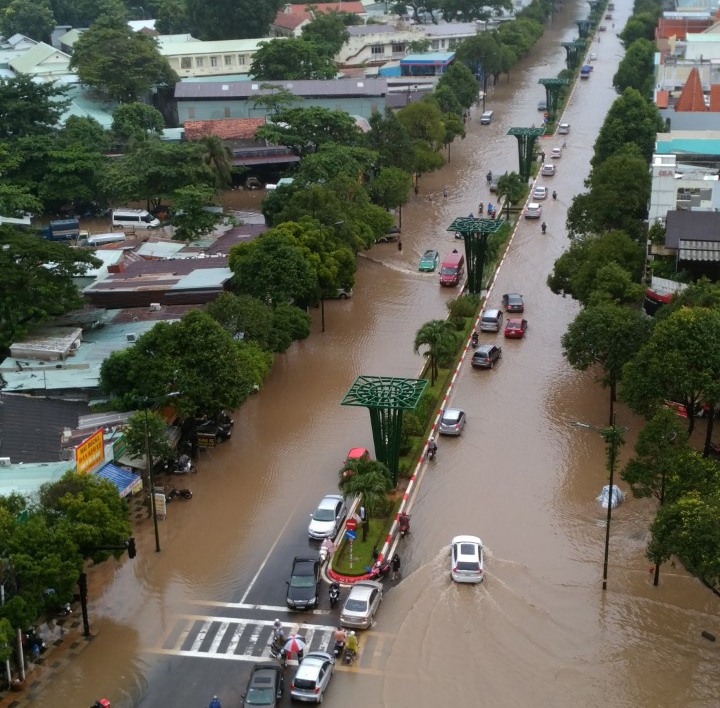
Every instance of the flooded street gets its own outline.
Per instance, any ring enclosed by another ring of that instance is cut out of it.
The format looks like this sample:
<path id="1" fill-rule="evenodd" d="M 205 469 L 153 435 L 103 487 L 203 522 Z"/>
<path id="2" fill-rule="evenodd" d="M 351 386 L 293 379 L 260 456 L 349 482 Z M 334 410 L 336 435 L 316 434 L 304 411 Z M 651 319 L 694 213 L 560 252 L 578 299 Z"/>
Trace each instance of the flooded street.
<path id="1" fill-rule="evenodd" d="M 556 257 L 569 245 L 564 230 L 565 212 L 574 194 L 582 191 L 597 133 L 615 94 L 610 85 L 623 49 L 608 26 L 591 79 L 577 86 L 563 118 L 573 126 L 556 176 L 537 181 L 558 192 L 558 202 L 544 201 L 545 237 L 536 221 L 520 223 L 488 303 L 497 307 L 504 292 L 522 292 L 529 329 L 525 340 L 501 340 L 502 334 L 480 336 L 503 345 L 503 359 L 494 370 L 472 370 L 466 360 L 450 401 L 469 415 L 464 436 L 440 441 L 437 460 L 425 470 L 412 509 L 413 533 L 400 544 L 404 580 L 388 590 L 373 629 L 360 636 L 360 658 L 350 670 L 339 667 L 325 700 L 342 707 L 519 706 L 715 706 L 720 700 L 717 672 L 718 647 L 700 638 L 702 629 L 718 634 L 717 598 L 678 567 L 663 566 L 660 587 L 653 587 L 644 550 L 654 502 L 629 499 L 613 513 L 608 591 L 601 590 L 605 511 L 594 501 L 606 479 L 603 438 L 572 425 L 573 420 L 604 426 L 609 398 L 590 375 L 572 371 L 563 360 L 559 339 L 578 310 L 574 301 L 553 295 L 544 283 Z M 382 243 L 360 258 L 354 298 L 325 303 L 326 333 L 320 334 L 320 312 L 313 312 L 314 334 L 279 357 L 264 390 L 236 413 L 232 440 L 200 458 L 191 503 L 173 503 L 161 528 L 162 553 L 155 554 L 150 524 L 144 523 L 136 561 L 109 562 L 91 577 L 91 623 L 98 636 L 40 697 L 49 706 L 86 706 L 104 694 L 116 708 L 167 706 L 198 708 L 218 692 L 225 708 L 238 707 L 252 663 L 260 658 L 271 621 L 282 611 L 292 556 L 312 552 L 306 534 L 308 516 L 321 496 L 335 491 L 338 470 L 350 446 L 373 447 L 369 418 L 364 410 L 338 406 L 357 374 L 416 376 L 423 361 L 411 351 L 415 332 L 425 321 L 446 316 L 445 302 L 457 292 L 437 286 L 437 274 L 417 273 L 418 257 L 429 247 L 446 254 L 459 243 L 445 230 L 453 218 L 475 212 L 479 201 L 493 201 L 485 186 L 486 171 L 517 170 L 517 145 L 507 128 L 541 123 L 537 102 L 546 96 L 537 79 L 555 76 L 564 65 L 565 52 L 558 44 L 577 35 L 574 19 L 587 17 L 587 4 L 566 1 L 537 46 L 487 100 L 495 115 L 491 126 L 479 126 L 480 109 L 473 109 L 466 139 L 453 144 L 450 165 L 420 180 L 421 193 L 403 209 L 403 251 Z M 485 583 L 462 587 L 450 582 L 449 542 L 457 534 L 480 535 L 487 549 Z M 321 591 L 320 615 L 283 614 L 285 624 L 316 622 L 318 644 L 336 622 Z M 627 460 L 642 422 L 620 405 L 617 424 L 629 427 L 619 464 Z M 244 208 L 259 203 L 262 193 L 230 195 Z M 632 10 L 617 3 L 617 32 Z M 542 143 L 547 152 L 562 141 L 548 137 Z"/>

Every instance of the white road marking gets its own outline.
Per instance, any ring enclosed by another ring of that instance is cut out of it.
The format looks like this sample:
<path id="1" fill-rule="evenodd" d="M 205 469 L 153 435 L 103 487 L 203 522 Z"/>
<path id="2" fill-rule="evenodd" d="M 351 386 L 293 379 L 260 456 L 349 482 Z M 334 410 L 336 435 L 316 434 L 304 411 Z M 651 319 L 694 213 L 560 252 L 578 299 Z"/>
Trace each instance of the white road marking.
<path id="1" fill-rule="evenodd" d="M 211 625 L 211 621 L 206 621 L 202 626 L 194 642 L 189 651 L 198 651 Z"/>
<path id="2" fill-rule="evenodd" d="M 209 653 L 215 653 L 217 649 L 225 635 L 229 626 L 230 622 L 227 621 L 222 623 L 211 645 L 208 650 Z"/>
<path id="3" fill-rule="evenodd" d="M 297 614 L 297 611 L 284 606 L 277 606 L 258 604 L 250 604 L 242 602 L 232 603 L 234 602 L 225 602 L 209 600 L 192 600 L 190 604 L 213 607 L 220 607 L 234 609 L 240 609 L 266 611 L 278 613 L 290 613 Z M 330 610 L 322 610 L 317 609 L 309 611 L 304 611 L 305 614 L 322 615 L 326 615 L 330 614 Z"/>

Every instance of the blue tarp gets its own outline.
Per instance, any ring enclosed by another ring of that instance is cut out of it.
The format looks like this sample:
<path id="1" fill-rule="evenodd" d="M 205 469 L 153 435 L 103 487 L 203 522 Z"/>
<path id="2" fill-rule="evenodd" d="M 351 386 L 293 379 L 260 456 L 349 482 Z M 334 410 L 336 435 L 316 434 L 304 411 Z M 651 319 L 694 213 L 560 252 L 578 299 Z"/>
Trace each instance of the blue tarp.
<path id="1" fill-rule="evenodd" d="M 121 497 L 126 496 L 141 484 L 141 480 L 140 476 L 117 466 L 111 463 L 108 463 L 96 472 L 97 475 L 109 480 L 117 487 Z"/>

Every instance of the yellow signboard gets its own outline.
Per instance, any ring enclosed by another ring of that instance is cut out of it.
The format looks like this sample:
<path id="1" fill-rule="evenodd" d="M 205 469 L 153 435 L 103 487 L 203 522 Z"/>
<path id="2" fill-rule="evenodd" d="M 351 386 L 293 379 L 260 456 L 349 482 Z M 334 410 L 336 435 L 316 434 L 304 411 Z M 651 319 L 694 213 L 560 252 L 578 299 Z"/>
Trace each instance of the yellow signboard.
<path id="1" fill-rule="evenodd" d="M 88 474 L 100 463 L 104 460 L 104 430 L 100 429 L 76 447 L 76 460 L 77 474 L 82 475 Z"/>

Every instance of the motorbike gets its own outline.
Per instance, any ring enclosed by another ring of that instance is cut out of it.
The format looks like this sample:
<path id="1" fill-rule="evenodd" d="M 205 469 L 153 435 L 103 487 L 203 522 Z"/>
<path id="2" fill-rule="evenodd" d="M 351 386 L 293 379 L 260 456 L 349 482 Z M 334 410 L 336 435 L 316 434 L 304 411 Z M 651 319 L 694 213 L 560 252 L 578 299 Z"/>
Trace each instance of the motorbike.
<path id="1" fill-rule="evenodd" d="M 31 651 L 35 659 L 36 659 L 47 650 L 47 645 L 43 638 L 38 635 L 37 631 L 33 626 L 23 632 L 23 641 L 27 649 Z"/>
<path id="2" fill-rule="evenodd" d="M 193 465 L 191 460 L 187 454 L 181 454 L 175 462 L 168 463 L 169 469 L 173 474 L 180 475 L 191 475 L 197 473 L 197 468 Z"/>
<path id="3" fill-rule="evenodd" d="M 110 708 L 110 702 L 106 699 L 101 699 L 97 701 L 89 708 Z"/>
<path id="4" fill-rule="evenodd" d="M 343 656 L 343 665 L 351 665 L 356 657 L 356 653 L 353 649 L 345 648 Z"/>
<path id="5" fill-rule="evenodd" d="M 345 643 L 344 641 L 336 641 L 334 646 L 333 653 L 335 660 L 342 655 L 344 649 Z"/>
<path id="6" fill-rule="evenodd" d="M 391 565 L 389 561 L 383 561 L 380 563 L 375 565 L 370 572 L 370 580 L 379 580 L 385 577 L 390 573 L 391 569 Z"/>
<path id="7" fill-rule="evenodd" d="M 269 653 L 271 657 L 278 660 L 284 668 L 287 666 L 287 653 L 282 647 L 277 645 L 273 643 L 270 648 Z"/>
<path id="8" fill-rule="evenodd" d="M 478 336 L 477 332 L 474 331 L 471 337 L 471 343 L 473 348 L 477 348 L 479 340 L 479 336 Z"/>
<path id="9" fill-rule="evenodd" d="M 543 222 L 541 226 L 542 234 L 546 234 L 547 226 L 545 222 Z"/>
<path id="10" fill-rule="evenodd" d="M 166 502 L 169 502 L 176 498 L 183 499 L 187 500 L 192 499 L 193 494 L 191 489 L 187 488 L 179 489 L 172 487 L 169 492 L 166 496 Z"/>
<path id="11" fill-rule="evenodd" d="M 339 600 L 340 596 L 340 584 L 335 582 L 330 585 L 329 592 L 330 605 L 332 609 L 336 605 Z"/>
<path id="12" fill-rule="evenodd" d="M 406 518 L 400 521 L 399 526 L 399 534 L 402 539 L 409 533 L 410 529 L 410 516 L 406 514 Z"/>
<path id="13" fill-rule="evenodd" d="M 552 197 L 556 202 L 557 198 L 557 193 L 558 192 L 554 191 L 552 193 Z"/>
<path id="14" fill-rule="evenodd" d="M 436 445 L 434 446 L 429 446 L 427 452 L 427 456 L 428 460 L 433 461 L 437 454 L 437 447 Z"/>

